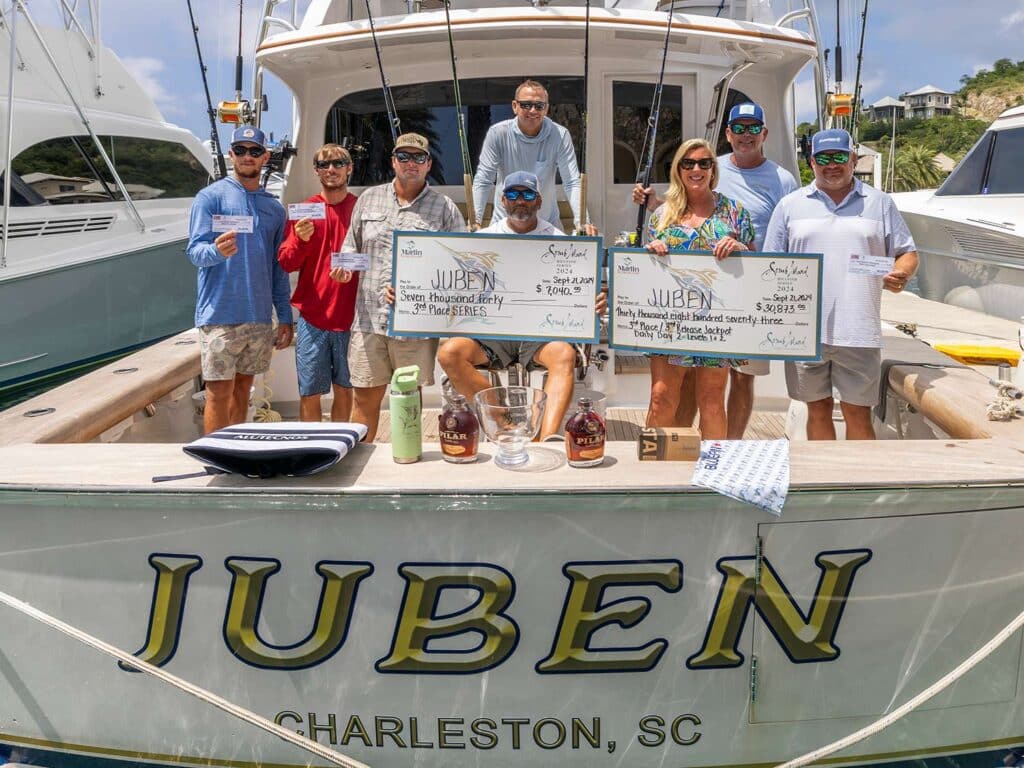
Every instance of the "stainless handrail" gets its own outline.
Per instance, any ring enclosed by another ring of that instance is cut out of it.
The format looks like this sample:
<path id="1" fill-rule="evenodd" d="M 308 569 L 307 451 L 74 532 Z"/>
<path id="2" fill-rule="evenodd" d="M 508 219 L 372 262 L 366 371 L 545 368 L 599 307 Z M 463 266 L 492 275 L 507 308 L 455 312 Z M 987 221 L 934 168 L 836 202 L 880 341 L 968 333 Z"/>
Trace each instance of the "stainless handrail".
<path id="1" fill-rule="evenodd" d="M 788 12 L 778 19 L 775 25 L 781 27 L 789 25 L 794 21 L 801 19 L 806 19 L 815 43 L 817 54 L 817 64 L 815 72 L 816 106 L 817 118 L 820 130 L 825 128 L 825 94 L 824 75 L 826 68 L 824 53 L 820 41 L 820 34 L 817 21 L 817 15 L 811 0 L 804 0 L 804 8 Z"/>

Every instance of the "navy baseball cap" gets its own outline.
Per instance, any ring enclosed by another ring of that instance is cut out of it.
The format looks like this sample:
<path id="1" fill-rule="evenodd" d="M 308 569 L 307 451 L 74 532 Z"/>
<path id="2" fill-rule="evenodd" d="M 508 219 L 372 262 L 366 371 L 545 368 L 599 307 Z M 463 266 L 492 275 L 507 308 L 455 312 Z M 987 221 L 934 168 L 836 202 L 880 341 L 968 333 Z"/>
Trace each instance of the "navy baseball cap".
<path id="1" fill-rule="evenodd" d="M 760 105 L 752 102 L 745 102 L 734 106 L 730 111 L 728 121 L 730 123 L 737 120 L 746 119 L 755 120 L 763 124 L 764 122 L 764 112 Z"/>
<path id="2" fill-rule="evenodd" d="M 232 133 L 231 144 L 245 142 L 254 143 L 266 148 L 266 138 L 264 133 L 257 127 L 250 125 L 241 125 Z"/>
<path id="3" fill-rule="evenodd" d="M 816 133 L 812 138 L 812 143 L 811 154 L 816 156 L 819 152 L 836 151 L 843 151 L 853 153 L 855 150 L 851 136 L 846 130 L 840 129 L 827 129 Z"/>
<path id="4" fill-rule="evenodd" d="M 528 172 L 518 171 L 507 175 L 504 182 L 503 191 L 518 187 L 524 188 L 539 194 L 539 183 L 536 175 Z"/>

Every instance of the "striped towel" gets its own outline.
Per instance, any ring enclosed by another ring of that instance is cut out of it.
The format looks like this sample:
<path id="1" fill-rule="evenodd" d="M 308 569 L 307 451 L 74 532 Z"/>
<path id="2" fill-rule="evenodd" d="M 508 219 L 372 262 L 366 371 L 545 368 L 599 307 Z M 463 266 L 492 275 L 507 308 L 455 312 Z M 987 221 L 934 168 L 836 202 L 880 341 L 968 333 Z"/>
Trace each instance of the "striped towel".
<path id="1" fill-rule="evenodd" d="M 255 478 L 269 478 L 277 475 L 294 476 L 306 476 L 322 471 L 338 463 L 367 433 L 366 425 L 351 423 L 278 422 L 238 424 L 212 433 L 182 447 L 186 454 L 208 465 L 229 473 Z"/>

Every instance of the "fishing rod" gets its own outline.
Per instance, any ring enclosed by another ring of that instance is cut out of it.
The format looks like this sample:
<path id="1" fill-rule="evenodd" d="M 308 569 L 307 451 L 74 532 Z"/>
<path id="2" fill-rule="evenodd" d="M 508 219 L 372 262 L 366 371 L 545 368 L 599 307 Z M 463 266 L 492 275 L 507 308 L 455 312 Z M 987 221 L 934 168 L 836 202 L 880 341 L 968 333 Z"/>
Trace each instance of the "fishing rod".
<path id="1" fill-rule="evenodd" d="M 381 53 L 369 0 L 365 0 L 367 15 L 382 84 L 382 89 L 393 145 L 397 144 L 400 127 L 400 123 L 390 86 L 384 70 Z"/>
<path id="2" fill-rule="evenodd" d="M 643 169 L 638 169 L 636 181 L 645 189 L 650 186 L 653 167 L 656 139 L 660 113 L 664 77 L 671 30 L 674 13 L 675 0 L 672 0 L 669 11 L 659 77 L 655 89 L 648 121 L 648 127 L 641 150 L 641 157 L 645 157 Z M 645 219 L 647 201 L 645 197 L 638 206 L 636 230 L 636 243 L 639 247 L 643 240 L 642 232 Z"/>
<path id="3" fill-rule="evenodd" d="M 227 176 L 226 163 L 219 139 L 216 120 L 216 111 L 212 104 L 207 77 L 207 68 L 203 61 L 198 35 L 199 29 L 195 22 L 191 0 L 186 0 L 194 37 L 195 44 L 207 105 L 208 116 L 210 123 L 210 131 L 211 145 L 215 153 L 220 179 Z"/>
<path id="4" fill-rule="evenodd" d="M 583 132 L 581 145 L 580 158 L 580 227 L 584 228 L 589 222 L 587 203 L 587 172 L 586 168 L 588 127 L 588 92 L 589 70 L 589 29 L 591 2 L 586 0 L 585 32 L 584 45 L 583 101 L 582 118 Z"/>
<path id="5" fill-rule="evenodd" d="M 472 165 L 465 128 L 465 123 L 462 108 L 460 90 L 449 11 L 450 7 L 450 0 L 444 0 L 447 31 L 448 36 L 456 112 L 464 176 L 464 182 L 466 201 L 466 217 L 471 229 L 475 224 L 476 219 L 473 195 L 473 180 Z"/>
<path id="6" fill-rule="evenodd" d="M 862 22 L 861 28 L 860 40 L 857 57 L 857 64 L 854 89 L 853 93 L 854 99 L 854 116 L 858 115 L 860 108 L 861 74 L 865 36 L 868 5 L 868 0 L 865 0 L 863 11 L 861 15 Z M 859 120 L 853 118 L 851 125 L 854 140 L 856 143 L 859 124 Z"/>

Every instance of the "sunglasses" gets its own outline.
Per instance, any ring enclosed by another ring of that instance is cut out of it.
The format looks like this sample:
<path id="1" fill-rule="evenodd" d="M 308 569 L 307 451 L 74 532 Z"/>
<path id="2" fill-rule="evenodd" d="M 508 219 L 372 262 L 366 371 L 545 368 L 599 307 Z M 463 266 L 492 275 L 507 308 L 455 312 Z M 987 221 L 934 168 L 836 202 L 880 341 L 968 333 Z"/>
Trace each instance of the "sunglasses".
<path id="1" fill-rule="evenodd" d="M 528 111 L 534 110 L 539 111 L 543 111 L 547 106 L 547 102 L 541 101 L 522 101 L 516 100 L 516 102 L 523 110 Z"/>
<path id="2" fill-rule="evenodd" d="M 414 162 L 419 165 L 425 164 L 429 159 L 429 155 L 426 153 L 413 153 L 401 151 L 397 151 L 393 153 L 393 157 L 400 163 Z"/>
<path id="3" fill-rule="evenodd" d="M 524 201 L 531 202 L 537 199 L 538 193 L 531 190 L 508 189 L 504 191 L 504 196 L 508 201 L 513 202 L 517 200 L 521 197 Z"/>
<path id="4" fill-rule="evenodd" d="M 241 145 L 231 145 L 231 153 L 239 158 L 247 154 L 252 158 L 256 158 L 260 157 L 266 153 L 266 149 L 262 147 Z"/>
<path id="5" fill-rule="evenodd" d="M 679 161 L 679 167 L 685 170 L 692 170 L 696 165 L 702 170 L 710 170 L 715 164 L 715 160 L 711 158 L 692 159 L 688 158 L 685 158 Z"/>
<path id="6" fill-rule="evenodd" d="M 319 170 L 324 170 L 330 167 L 337 169 L 349 166 L 351 164 L 349 160 L 341 158 L 343 159 L 321 160 L 314 161 L 315 168 Z"/>
<path id="7" fill-rule="evenodd" d="M 736 135 L 741 135 L 745 133 L 748 133 L 752 135 L 758 135 L 764 130 L 764 125 L 759 123 L 750 124 L 738 123 L 733 123 L 728 126 L 731 132 Z"/>
<path id="8" fill-rule="evenodd" d="M 849 161 L 850 153 L 838 151 L 830 153 L 821 153 L 814 155 L 815 163 L 820 166 L 827 166 L 831 164 L 843 165 Z"/>

